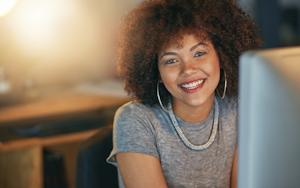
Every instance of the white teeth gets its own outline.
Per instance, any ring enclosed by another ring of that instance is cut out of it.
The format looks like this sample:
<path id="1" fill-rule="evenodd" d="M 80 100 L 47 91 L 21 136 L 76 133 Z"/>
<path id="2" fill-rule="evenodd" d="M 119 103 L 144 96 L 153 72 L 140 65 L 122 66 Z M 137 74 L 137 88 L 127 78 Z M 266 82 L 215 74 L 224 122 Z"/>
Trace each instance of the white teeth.
<path id="1" fill-rule="evenodd" d="M 180 85 L 184 88 L 189 89 L 193 89 L 197 87 L 198 87 L 198 85 L 202 84 L 204 80 L 200 80 L 190 83 L 182 85 Z"/>

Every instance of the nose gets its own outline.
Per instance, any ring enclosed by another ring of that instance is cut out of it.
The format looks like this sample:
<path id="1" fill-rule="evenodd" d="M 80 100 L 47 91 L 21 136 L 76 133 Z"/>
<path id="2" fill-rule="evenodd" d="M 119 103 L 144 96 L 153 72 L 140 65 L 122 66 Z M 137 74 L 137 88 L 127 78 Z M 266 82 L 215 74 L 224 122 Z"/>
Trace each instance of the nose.
<path id="1" fill-rule="evenodd" d="M 181 68 L 181 72 L 182 76 L 188 76 L 193 74 L 197 72 L 198 69 L 197 68 L 196 63 L 191 60 L 184 60 L 186 61 L 182 61 Z"/>

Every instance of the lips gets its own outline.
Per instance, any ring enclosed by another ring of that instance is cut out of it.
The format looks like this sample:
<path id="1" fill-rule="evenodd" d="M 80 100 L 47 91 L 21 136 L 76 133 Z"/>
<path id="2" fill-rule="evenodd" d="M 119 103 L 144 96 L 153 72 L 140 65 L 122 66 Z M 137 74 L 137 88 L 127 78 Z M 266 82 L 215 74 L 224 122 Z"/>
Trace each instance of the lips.
<path id="1" fill-rule="evenodd" d="M 207 79 L 198 79 L 196 80 L 190 81 L 182 83 L 183 84 L 178 85 L 182 90 L 186 92 L 191 93 L 195 92 L 201 89 L 203 86 L 206 80 Z"/>

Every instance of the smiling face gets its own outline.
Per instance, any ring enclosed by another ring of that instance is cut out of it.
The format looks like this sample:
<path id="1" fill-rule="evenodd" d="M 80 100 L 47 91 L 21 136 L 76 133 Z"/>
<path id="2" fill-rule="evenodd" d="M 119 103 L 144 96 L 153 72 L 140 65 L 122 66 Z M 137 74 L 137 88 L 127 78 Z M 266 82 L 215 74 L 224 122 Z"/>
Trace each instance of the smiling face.
<path id="1" fill-rule="evenodd" d="M 211 107 L 212 108 L 215 90 L 219 82 L 220 76 L 220 68 L 218 55 L 212 43 L 208 40 L 200 41 L 192 35 L 184 35 L 180 48 L 177 46 L 168 46 L 158 53 L 158 66 L 161 78 L 166 88 L 173 96 L 173 100 L 174 112 L 177 113 L 175 108 L 186 109 L 193 109 L 191 107 Z"/>

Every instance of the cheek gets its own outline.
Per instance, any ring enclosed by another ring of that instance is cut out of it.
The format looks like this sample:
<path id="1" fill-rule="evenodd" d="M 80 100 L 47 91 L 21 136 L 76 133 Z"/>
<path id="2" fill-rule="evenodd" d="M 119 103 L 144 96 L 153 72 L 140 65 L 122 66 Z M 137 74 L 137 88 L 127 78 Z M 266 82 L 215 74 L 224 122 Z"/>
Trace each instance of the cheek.
<path id="1" fill-rule="evenodd" d="M 219 59 L 216 53 L 214 57 L 212 60 L 212 65 L 214 69 L 220 69 L 220 64 Z"/>
<path id="2" fill-rule="evenodd" d="M 177 74 L 175 72 L 168 69 L 169 70 L 164 69 L 166 70 L 160 70 L 160 75 L 163 83 L 167 90 L 173 95 L 174 95 L 174 93 L 177 88 Z"/>
<path id="3" fill-rule="evenodd" d="M 211 65 L 211 74 L 213 78 L 213 79 L 218 85 L 220 78 L 220 70 L 219 59 L 215 59 Z"/>
<path id="4" fill-rule="evenodd" d="M 175 71 L 173 71 L 170 69 L 159 69 L 160 75 L 162 80 L 164 84 L 169 84 L 174 83 L 174 81 L 176 82 L 177 75 Z"/>

